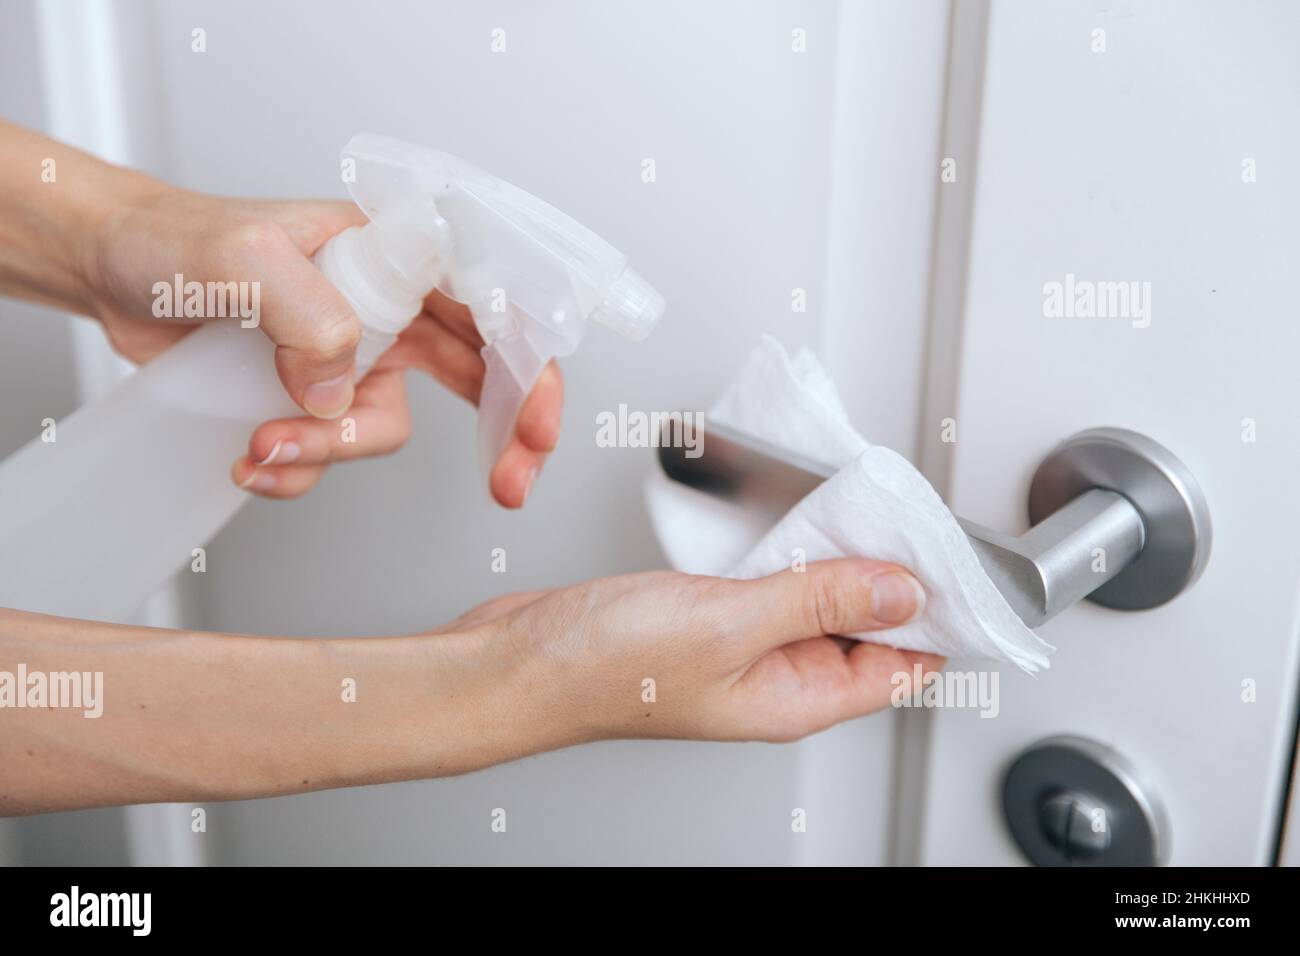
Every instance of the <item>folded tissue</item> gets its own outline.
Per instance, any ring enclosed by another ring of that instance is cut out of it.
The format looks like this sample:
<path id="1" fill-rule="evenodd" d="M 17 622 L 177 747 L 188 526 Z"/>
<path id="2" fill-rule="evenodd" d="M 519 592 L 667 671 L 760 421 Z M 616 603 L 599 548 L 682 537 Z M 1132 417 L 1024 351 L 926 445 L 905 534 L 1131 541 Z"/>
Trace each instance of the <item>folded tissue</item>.
<path id="1" fill-rule="evenodd" d="M 1052 647 L 1026 627 L 987 576 L 959 524 L 927 480 L 907 460 L 888 448 L 872 445 L 854 429 L 828 374 L 807 348 L 791 357 L 776 340 L 766 336 L 735 380 L 705 416 L 703 451 L 707 454 L 709 421 L 725 425 L 839 470 L 771 527 L 770 519 L 671 480 L 656 470 L 646 485 L 647 504 L 659 541 L 673 566 L 686 572 L 751 579 L 793 567 L 799 557 L 808 562 L 844 556 L 860 556 L 898 563 L 913 571 L 927 592 L 924 613 L 904 627 L 848 637 L 965 659 L 985 659 L 1012 663 L 1030 674 L 1047 667 Z"/>

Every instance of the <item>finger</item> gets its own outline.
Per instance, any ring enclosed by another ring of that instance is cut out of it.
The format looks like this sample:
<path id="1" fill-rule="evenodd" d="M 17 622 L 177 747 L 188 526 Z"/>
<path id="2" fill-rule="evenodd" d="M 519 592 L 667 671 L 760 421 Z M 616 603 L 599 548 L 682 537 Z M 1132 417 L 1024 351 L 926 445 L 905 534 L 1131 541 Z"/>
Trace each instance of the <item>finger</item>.
<path id="1" fill-rule="evenodd" d="M 260 275 L 260 327 L 276 345 L 276 366 L 281 380 L 293 401 L 314 417 L 336 418 L 350 406 L 353 396 L 352 372 L 361 330 L 359 321 L 340 292 L 304 256 L 281 227 L 263 219 L 245 228 L 235 239 L 243 273 Z"/>
<path id="2" fill-rule="evenodd" d="M 930 674 L 942 669 L 946 661 L 942 656 L 922 652 L 905 650 L 865 642 L 859 644 L 844 657 L 851 679 L 837 685 L 838 692 L 826 696 L 827 712 L 824 716 L 826 726 L 880 710 L 892 703 L 900 686 L 911 690 L 916 684 L 918 672 L 922 682 Z"/>
<path id="3" fill-rule="evenodd" d="M 521 443 L 531 451 L 548 453 L 554 450 L 559 439 L 563 401 L 563 380 L 556 362 L 550 361 L 520 408 L 516 428 L 516 434 Z"/>
<path id="4" fill-rule="evenodd" d="M 251 436 L 247 458 L 258 468 L 292 464 L 320 464 L 390 454 L 403 446 L 410 436 L 411 424 L 405 389 L 405 372 L 399 368 L 373 372 L 358 386 L 356 402 L 344 418 L 332 421 L 304 417 L 274 420 L 259 426 Z"/>
<path id="5" fill-rule="evenodd" d="M 923 612 L 926 597 L 922 586 L 907 570 L 897 565 L 862 558 L 848 558 L 811 563 L 804 571 L 785 570 L 758 580 L 728 582 L 719 590 L 725 600 L 731 600 L 736 607 L 735 626 L 743 629 L 744 639 L 757 652 L 805 638 L 827 635 L 844 635 L 879 630 L 905 624 Z"/>
<path id="6" fill-rule="evenodd" d="M 247 458 L 241 458 L 232 469 L 231 476 L 237 485 L 250 493 L 269 498 L 282 499 L 296 498 L 306 493 L 320 480 L 328 466 L 323 464 L 311 465 L 294 464 L 256 468 Z"/>
<path id="7" fill-rule="evenodd" d="M 514 436 L 499 456 L 489 477 L 489 487 L 494 500 L 508 508 L 519 508 L 524 505 L 547 458 L 558 442 L 563 391 L 562 379 L 557 366 L 550 362 L 520 409 Z"/>
<path id="8" fill-rule="evenodd" d="M 450 390 L 473 404 L 477 404 L 485 372 L 485 365 L 477 347 L 473 347 L 444 327 L 425 316 L 419 316 L 399 337 L 396 343 L 376 363 L 375 369 L 402 368 L 416 368 L 430 375 Z"/>
<path id="9" fill-rule="evenodd" d="M 479 402 L 485 371 L 485 364 L 478 348 L 473 347 L 441 325 L 421 316 L 399 337 L 398 341 L 377 363 L 376 368 L 413 367 L 426 372 L 452 391 L 474 404 Z M 546 452 L 553 450 L 558 441 L 563 400 L 563 379 L 557 364 L 552 361 L 545 368 L 521 408 L 516 429 L 521 441 L 532 450 Z"/>
<path id="10" fill-rule="evenodd" d="M 478 331 L 470 308 L 435 289 L 424 301 L 424 313 L 449 330 L 477 352 L 484 344 L 482 337 Z"/>
<path id="11" fill-rule="evenodd" d="M 941 656 L 861 642 L 846 655 L 830 637 L 805 639 L 776 649 L 759 659 L 732 688 L 736 695 L 741 736 L 757 736 L 773 740 L 797 739 L 840 722 L 878 711 L 894 702 L 900 687 L 908 689 L 945 664 Z"/>
<path id="12" fill-rule="evenodd" d="M 545 461 L 546 455 L 528 448 L 519 438 L 514 437 L 496 460 L 489 477 L 489 489 L 494 499 L 504 507 L 513 509 L 522 508 Z"/>
<path id="13" fill-rule="evenodd" d="M 547 457 L 558 441 L 564 384 L 557 365 L 549 363 L 520 410 L 515 434 L 494 464 L 489 479 L 489 489 L 494 499 L 508 509 L 522 507 Z M 381 360 L 377 368 L 396 368 L 415 367 L 427 372 L 451 390 L 475 404 L 479 400 L 485 369 L 484 363 L 478 352 L 443 326 L 422 317 L 403 333 L 398 342 Z"/>
<path id="14" fill-rule="evenodd" d="M 260 213 L 278 223 L 303 255 L 311 257 L 333 236 L 352 226 L 364 226 L 370 220 L 354 202 L 337 200 L 283 200 L 269 201 L 247 200 L 255 214 Z"/>

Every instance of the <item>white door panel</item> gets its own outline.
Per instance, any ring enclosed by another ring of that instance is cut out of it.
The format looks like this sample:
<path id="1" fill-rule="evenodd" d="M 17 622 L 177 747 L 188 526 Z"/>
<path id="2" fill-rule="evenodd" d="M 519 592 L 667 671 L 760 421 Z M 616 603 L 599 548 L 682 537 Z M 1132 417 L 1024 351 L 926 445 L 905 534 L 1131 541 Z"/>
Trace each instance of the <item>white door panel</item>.
<path id="1" fill-rule="evenodd" d="M 947 4 L 870 5 L 793 2 L 525 3 L 113 2 L 96 6 L 131 43 L 122 122 L 107 128 L 152 172 L 191 188 L 229 194 L 341 196 L 336 152 L 350 134 L 365 127 L 450 149 L 554 202 L 620 246 L 670 300 L 670 312 L 651 339 L 634 346 L 595 332 L 567 368 L 565 439 L 522 518 L 493 509 L 478 488 L 471 413 L 424 381 L 411 386 L 416 436 L 396 457 L 337 469 L 301 504 L 254 502 L 209 547 L 208 571 L 192 588 L 183 624 L 256 633 L 397 633 L 432 626 L 497 593 L 663 565 L 641 503 L 641 483 L 653 460 L 644 450 L 595 448 L 593 416 L 622 402 L 646 410 L 706 407 L 765 331 L 793 347 L 831 345 L 860 425 L 879 440 L 904 445 L 915 432 L 928 258 L 930 165 L 937 137 Z M 792 747 L 622 743 L 575 749 L 457 779 L 210 807 L 207 849 L 215 862 L 885 862 L 888 850 L 894 720 L 882 714 Z M 52 47 L 42 72 L 62 83 L 78 65 Z M 487 560 L 494 546 L 508 549 L 510 574 L 493 575 Z M 867 347 L 885 372 L 868 378 L 852 353 Z M 510 833 L 492 834 L 489 813 L 509 808 Z M 808 810 L 808 834 L 790 831 L 794 807 Z M 807 289 L 808 312 L 791 311 L 793 289 Z M 646 158 L 656 162 L 656 182 L 641 180 Z M 504 29 L 505 53 L 491 51 L 495 29 Z M 374 501 L 405 502 L 402 508 L 357 507 Z M 791 49 L 795 30 L 804 30 L 806 50 Z"/>

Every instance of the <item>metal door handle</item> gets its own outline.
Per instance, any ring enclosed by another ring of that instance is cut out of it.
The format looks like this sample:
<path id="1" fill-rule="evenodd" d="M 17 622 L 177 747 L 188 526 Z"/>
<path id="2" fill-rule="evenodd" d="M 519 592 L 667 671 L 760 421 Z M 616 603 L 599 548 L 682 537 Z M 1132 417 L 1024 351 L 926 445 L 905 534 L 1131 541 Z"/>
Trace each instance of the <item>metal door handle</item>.
<path id="1" fill-rule="evenodd" d="M 1017 537 L 958 518 L 985 570 L 1027 626 L 1037 627 L 1084 597 L 1112 608 L 1135 610 L 1160 606 L 1193 584 L 1205 567 L 1212 542 L 1208 507 L 1195 479 L 1175 456 L 1159 444 L 1136 432 L 1115 428 L 1099 428 L 1078 433 L 1053 450 L 1034 473 L 1029 496 L 1030 530 Z M 720 425 L 705 425 L 701 454 L 692 458 L 685 453 L 697 443 L 660 440 L 659 462 L 669 478 L 747 506 L 782 515 L 836 470 Z"/>

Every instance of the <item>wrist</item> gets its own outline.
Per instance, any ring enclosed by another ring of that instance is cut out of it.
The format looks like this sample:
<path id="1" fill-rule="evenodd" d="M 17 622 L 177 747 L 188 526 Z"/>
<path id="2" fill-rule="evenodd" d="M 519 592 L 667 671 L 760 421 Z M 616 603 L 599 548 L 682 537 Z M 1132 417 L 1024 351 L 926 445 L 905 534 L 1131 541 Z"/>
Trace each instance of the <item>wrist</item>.
<path id="1" fill-rule="evenodd" d="M 97 314 L 105 302 L 113 302 L 117 296 L 114 286 L 114 256 L 128 246 L 127 237 L 132 236 L 132 221 L 147 217 L 149 208 L 185 191 L 127 169 L 99 163 L 79 206 L 76 227 L 68 239 L 72 253 L 73 272 L 86 314 Z"/>
<path id="2" fill-rule="evenodd" d="M 396 638 L 369 638 L 320 641 L 318 653 L 340 688 L 339 724 L 333 730 L 358 745 L 349 748 L 335 785 L 455 775 L 593 739 L 572 716 L 565 694 L 546 667 L 507 640 L 491 624 L 468 629 Z M 352 676 L 356 692 L 349 702 L 344 682 Z"/>
<path id="3" fill-rule="evenodd" d="M 451 670 L 462 675 L 456 683 L 470 690 L 463 702 L 470 729 L 472 757 L 481 767 L 603 738 L 596 721 L 589 719 L 588 702 L 574 683 L 577 671 L 571 664 L 548 653 L 544 643 L 528 638 L 520 640 L 506 629 L 505 618 L 459 631 L 422 638 L 438 642 L 451 639 L 455 664 Z"/>

